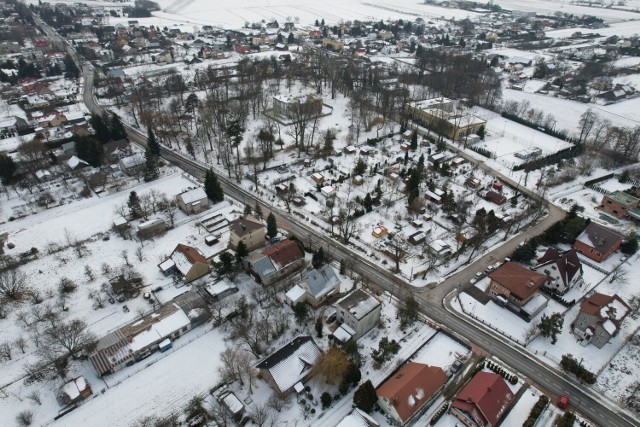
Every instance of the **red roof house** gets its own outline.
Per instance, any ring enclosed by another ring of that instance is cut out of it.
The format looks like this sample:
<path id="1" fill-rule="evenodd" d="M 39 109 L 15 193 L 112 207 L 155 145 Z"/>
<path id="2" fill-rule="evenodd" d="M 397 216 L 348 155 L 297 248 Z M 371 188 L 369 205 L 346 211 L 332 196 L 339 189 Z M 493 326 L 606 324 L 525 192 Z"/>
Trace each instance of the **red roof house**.
<path id="1" fill-rule="evenodd" d="M 451 409 L 451 413 L 463 422 L 466 426 L 475 427 L 495 427 L 511 405 L 514 399 L 514 395 L 503 378 L 498 374 L 491 372 L 482 371 L 477 373 L 457 395 L 452 403 Z"/>
<path id="2" fill-rule="evenodd" d="M 447 381 L 447 376 L 441 368 L 419 363 L 409 362 L 395 373 L 377 388 L 378 404 L 386 413 L 402 425 L 411 419 L 425 404 L 431 400 Z"/>

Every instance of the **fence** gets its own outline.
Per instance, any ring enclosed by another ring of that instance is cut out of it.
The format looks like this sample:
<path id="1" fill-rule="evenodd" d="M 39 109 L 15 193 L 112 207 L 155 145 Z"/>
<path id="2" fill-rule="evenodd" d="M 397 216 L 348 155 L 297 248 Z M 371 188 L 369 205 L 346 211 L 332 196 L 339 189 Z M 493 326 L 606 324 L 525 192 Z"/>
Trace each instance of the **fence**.
<path id="1" fill-rule="evenodd" d="M 484 325 L 506 337 L 519 344 L 524 347 L 526 347 L 526 343 L 521 342 L 521 341 L 507 333 L 495 327 L 491 324 L 484 321 L 484 320 L 465 310 L 464 306 L 458 296 L 458 301 L 461 308 L 464 313 L 475 320 L 480 322 Z"/>

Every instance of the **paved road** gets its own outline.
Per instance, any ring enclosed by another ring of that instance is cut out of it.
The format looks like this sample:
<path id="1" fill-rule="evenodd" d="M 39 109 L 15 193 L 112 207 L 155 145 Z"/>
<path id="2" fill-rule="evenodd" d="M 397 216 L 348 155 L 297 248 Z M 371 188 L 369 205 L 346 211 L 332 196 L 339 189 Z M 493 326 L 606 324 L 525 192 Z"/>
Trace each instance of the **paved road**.
<path id="1" fill-rule="evenodd" d="M 608 407 L 598 396 L 594 397 L 574 380 L 553 368 L 534 359 L 524 350 L 514 343 L 503 339 L 466 318 L 446 309 L 444 302 L 444 296 L 459 285 L 465 285 L 473 275 L 495 261 L 503 259 L 514 250 L 516 246 L 530 236 L 539 234 L 550 225 L 564 216 L 564 211 L 547 203 L 548 216 L 517 237 L 512 239 L 474 262 L 432 290 L 414 288 L 407 282 L 326 235 L 321 233 L 276 207 L 270 208 L 280 223 L 286 224 L 291 232 L 303 239 L 317 242 L 330 250 L 334 258 L 352 263 L 354 271 L 366 279 L 400 298 L 412 292 L 420 304 L 422 312 L 451 332 L 485 349 L 528 378 L 531 382 L 556 395 L 569 394 L 574 402 L 578 402 L 578 411 L 601 426 L 630 426 L 638 425 L 635 419 Z M 258 202 L 265 206 L 265 202 L 221 174 L 219 178 L 225 193 L 245 203 L 254 204 Z M 207 167 L 164 148 L 161 156 L 195 176 L 202 176 Z M 99 112 L 103 109 L 96 104 L 92 95 L 93 71 L 87 64 L 83 69 L 85 80 L 84 102 L 92 112 Z M 520 187 L 512 180 L 464 153 L 459 154 L 506 182 L 532 197 L 538 197 L 531 190 Z M 127 130 L 131 140 L 141 145 L 146 145 L 145 135 L 128 125 Z"/>

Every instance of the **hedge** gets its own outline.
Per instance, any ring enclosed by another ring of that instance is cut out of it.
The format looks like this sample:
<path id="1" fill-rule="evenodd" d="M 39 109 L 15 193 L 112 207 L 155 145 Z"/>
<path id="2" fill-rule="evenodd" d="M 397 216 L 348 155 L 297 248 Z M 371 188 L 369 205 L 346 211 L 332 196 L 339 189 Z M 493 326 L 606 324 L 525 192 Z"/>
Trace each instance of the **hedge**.
<path id="1" fill-rule="evenodd" d="M 549 402 L 549 397 L 542 395 L 534 406 L 531 410 L 529 415 L 521 427 L 533 427 L 536 423 L 539 417 L 547 406 Z"/>
<path id="2" fill-rule="evenodd" d="M 564 149 L 550 155 L 517 165 L 513 166 L 513 171 L 516 171 L 525 169 L 534 170 L 549 165 L 558 163 L 563 160 L 573 158 L 581 155 L 584 151 L 584 145 L 575 145 Z"/>
<path id="3" fill-rule="evenodd" d="M 509 119 L 523 125 L 540 131 L 547 134 L 563 140 L 569 142 L 574 142 L 574 140 L 567 135 L 566 132 L 560 131 L 555 130 L 555 129 L 540 125 L 523 118 L 511 113 L 505 111 L 501 113 L 502 117 Z"/>
<path id="4" fill-rule="evenodd" d="M 596 375 L 583 367 L 581 365 L 571 354 L 562 355 L 562 359 L 560 364 L 563 369 L 567 372 L 573 373 L 579 380 L 583 381 L 588 384 L 594 384 L 596 381 Z"/>

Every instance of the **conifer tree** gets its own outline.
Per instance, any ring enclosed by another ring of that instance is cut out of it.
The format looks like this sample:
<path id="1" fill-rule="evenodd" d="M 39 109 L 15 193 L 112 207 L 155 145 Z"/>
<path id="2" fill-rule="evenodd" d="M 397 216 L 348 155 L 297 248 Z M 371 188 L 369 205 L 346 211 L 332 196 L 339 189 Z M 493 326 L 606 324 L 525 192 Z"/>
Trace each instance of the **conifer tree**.
<path id="1" fill-rule="evenodd" d="M 267 235 L 271 238 L 275 237 L 278 233 L 278 231 L 276 219 L 272 212 L 270 213 L 267 218 Z"/>
<path id="2" fill-rule="evenodd" d="M 131 191 L 128 200 L 127 204 L 129 209 L 130 216 L 134 219 L 140 218 L 142 215 L 142 210 L 139 197 L 135 191 Z"/>
<path id="3" fill-rule="evenodd" d="M 161 153 L 160 152 L 160 146 L 156 139 L 155 135 L 152 129 L 150 127 L 148 130 L 147 143 L 147 147 L 151 152 L 153 154 L 158 157 L 160 157 Z"/>
<path id="4" fill-rule="evenodd" d="M 158 178 L 159 174 L 158 158 L 151 150 L 149 147 L 145 152 L 145 167 L 144 180 L 147 182 L 152 181 Z"/>
<path id="5" fill-rule="evenodd" d="M 210 168 L 205 175 L 205 179 L 204 186 L 205 192 L 210 200 L 215 203 L 218 203 L 224 200 L 224 193 L 216 176 Z"/>
<path id="6" fill-rule="evenodd" d="M 110 140 L 116 141 L 123 139 L 127 139 L 127 135 L 124 127 L 119 116 L 116 114 L 112 114 L 109 122 Z"/>

